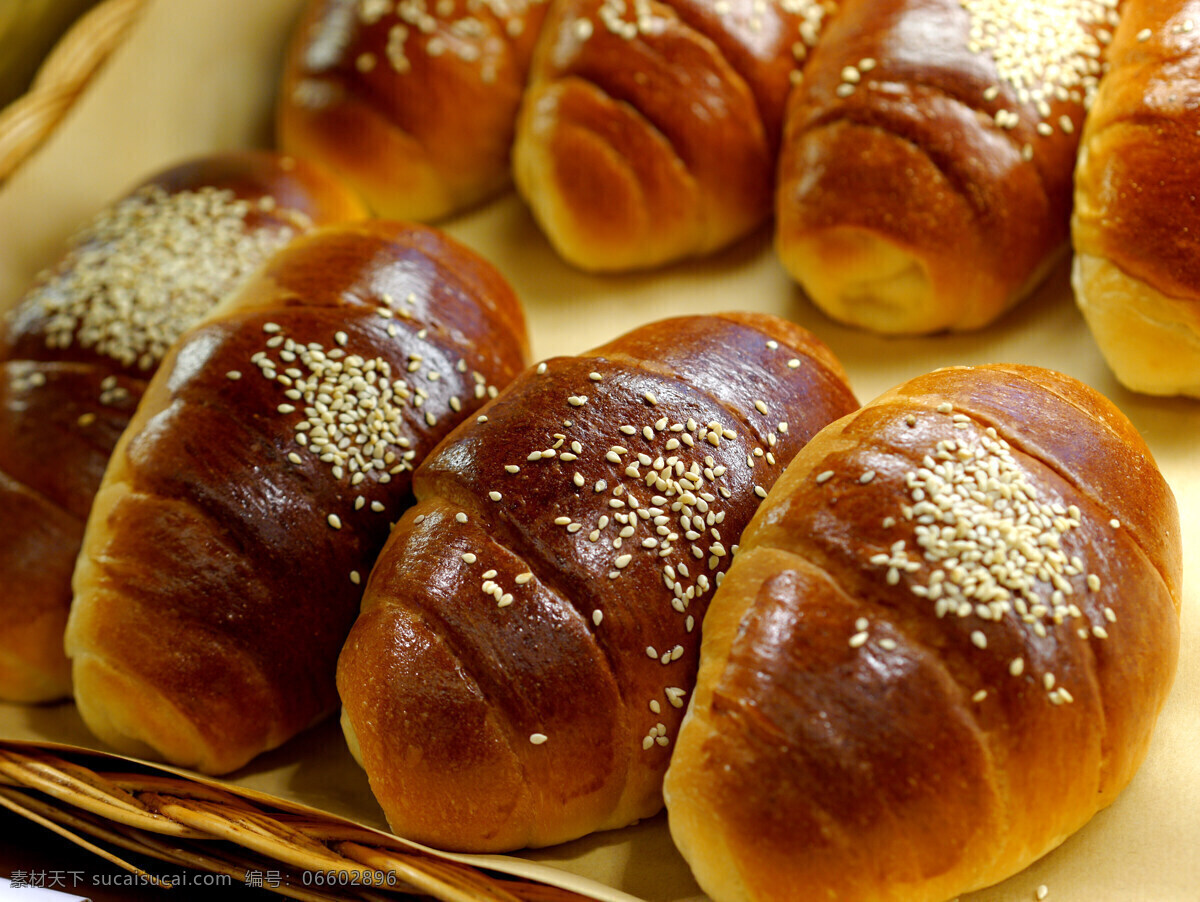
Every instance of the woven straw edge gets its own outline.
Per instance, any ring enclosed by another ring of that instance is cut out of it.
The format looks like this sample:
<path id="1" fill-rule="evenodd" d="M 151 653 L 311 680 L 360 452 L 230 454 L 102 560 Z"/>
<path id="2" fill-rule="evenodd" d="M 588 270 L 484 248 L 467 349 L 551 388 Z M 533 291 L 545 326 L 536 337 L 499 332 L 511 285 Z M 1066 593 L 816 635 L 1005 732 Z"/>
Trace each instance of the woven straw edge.
<path id="1" fill-rule="evenodd" d="M 482 869 L 411 848 L 403 842 L 336 817 L 309 810 L 299 814 L 281 799 L 275 807 L 260 793 L 241 793 L 233 785 L 220 790 L 182 776 L 140 773 L 133 768 L 102 773 L 89 767 L 96 753 L 0 740 L 0 806 L 44 827 L 122 867 L 137 870 L 112 851 L 113 847 L 193 870 L 225 874 L 244 881 L 250 872 L 280 872 L 279 886 L 264 881 L 262 888 L 288 897 L 309 900 L 396 900 L 401 894 L 430 897 L 447 902 L 583 902 L 589 898 L 548 884 L 492 875 Z M 306 884 L 301 873 L 356 875 L 360 884 L 324 889 Z M 395 885 L 380 885 L 382 874 L 396 880 Z M 126 762 L 105 758 L 105 766 Z"/>
<path id="2" fill-rule="evenodd" d="M 0 183 L 7 179 L 50 136 L 94 75 L 123 40 L 128 30 L 146 4 L 146 0 L 104 0 L 79 19 L 57 44 L 40 68 L 29 91 L 0 111 Z"/>

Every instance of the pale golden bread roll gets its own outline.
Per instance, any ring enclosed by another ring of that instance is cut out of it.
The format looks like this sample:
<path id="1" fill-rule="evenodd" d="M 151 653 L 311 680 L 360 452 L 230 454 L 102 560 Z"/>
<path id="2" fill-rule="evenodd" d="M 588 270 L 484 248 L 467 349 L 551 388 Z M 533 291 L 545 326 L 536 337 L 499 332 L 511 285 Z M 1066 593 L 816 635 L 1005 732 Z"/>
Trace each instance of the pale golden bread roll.
<path id="1" fill-rule="evenodd" d="M 0 584 L 0 699 L 25 702 L 47 701 L 70 694 L 70 669 L 61 645 L 71 593 L 70 578 L 89 507 L 112 449 L 168 344 L 285 243 L 315 224 L 362 216 L 365 212 L 355 197 L 323 171 L 290 157 L 262 152 L 212 154 L 183 162 L 153 176 L 97 214 L 52 268 L 43 273 L 6 319 L 0 338 Z"/>
<path id="2" fill-rule="evenodd" d="M 798 454 L 743 535 L 742 547 L 706 615 L 698 685 L 664 784 L 671 832 L 706 893 L 717 902 L 830 898 L 850 902 L 940 902 L 1007 878 L 1056 846 L 1115 798 L 1140 766 L 1176 668 L 1182 551 L 1176 502 L 1140 436 L 1115 406 L 1081 382 L 1026 365 L 943 369 L 901 385 L 820 433 Z"/>
<path id="3" fill-rule="evenodd" d="M 883 334 L 978 329 L 993 321 L 1033 290 L 1066 250 L 1078 133 L 1100 75 L 1105 44 L 1117 19 L 1116 0 L 1079 0 L 1050 4 L 1000 0 L 847 0 L 830 24 L 789 100 L 776 197 L 776 246 L 782 262 L 818 307 L 839 321 Z"/>
<path id="4" fill-rule="evenodd" d="M 551 243 L 563 258 L 586 271 L 642 269 L 712 252 L 742 237 L 770 218 L 783 108 L 793 74 L 817 38 L 832 3 L 813 0 L 735 0 L 721 4 L 686 0 L 556 0 L 542 29 L 521 111 L 513 153 L 515 182 Z"/>
<path id="5" fill-rule="evenodd" d="M 371 220 L 319 230 L 296 240 L 172 347 L 112 456 L 91 512 L 73 581 L 75 595 L 66 634 L 79 712 L 98 737 L 121 751 L 214 773 L 232 771 L 335 709 L 334 664 L 356 615 L 365 578 L 394 521 L 411 500 L 411 470 L 438 441 L 524 366 L 526 340 L 523 313 L 510 287 L 494 268 L 465 247 L 427 228 Z"/>
<path id="6" fill-rule="evenodd" d="M 1200 395 L 1200 216 L 1197 212 L 1192 162 L 1200 151 L 1200 3 L 1140 0 L 1123 4 L 1122 22 L 1108 53 L 1109 68 L 1084 128 L 1077 170 L 1072 233 L 1075 251 L 1073 278 L 1076 299 L 1107 362 L 1120 382 L 1132 390 L 1157 395 Z"/>
<path id="7" fill-rule="evenodd" d="M 371 576 L 359 616 L 339 660 L 338 677 L 346 734 L 395 833 L 445 848 L 494 851 L 558 843 L 600 829 L 621 827 L 661 809 L 661 782 L 693 681 L 702 615 L 758 502 L 795 451 L 819 428 L 857 406 L 840 366 L 826 347 L 798 326 L 761 314 L 679 317 L 648 324 L 578 357 L 553 358 L 527 371 L 437 450 L 413 477 L 418 502 L 397 525 Z"/>
<path id="8" fill-rule="evenodd" d="M 281 148 L 326 164 L 361 192 L 378 216 L 433 221 L 483 201 L 510 184 L 509 156 L 516 112 L 547 0 L 309 0 L 289 48 L 277 108 L 277 135 Z"/>

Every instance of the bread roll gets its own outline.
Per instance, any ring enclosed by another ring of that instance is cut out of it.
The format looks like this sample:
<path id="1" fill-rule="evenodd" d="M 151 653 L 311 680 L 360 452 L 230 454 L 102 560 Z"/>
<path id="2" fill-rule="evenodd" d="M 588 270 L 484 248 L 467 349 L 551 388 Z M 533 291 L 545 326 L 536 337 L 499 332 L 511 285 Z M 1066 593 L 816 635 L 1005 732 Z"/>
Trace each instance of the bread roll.
<path id="1" fill-rule="evenodd" d="M 1200 395 L 1200 217 L 1197 213 L 1191 162 L 1200 151 L 1200 29 L 1200 3 L 1139 1 L 1123 4 L 1122 21 L 1107 57 L 1111 67 L 1103 80 L 1084 129 L 1077 168 L 1073 230 L 1075 252 L 1073 278 L 1076 300 L 1107 362 L 1121 383 L 1132 390 L 1157 395 Z"/>
<path id="2" fill-rule="evenodd" d="M 570 263 L 587 270 L 625 270 L 651 267 L 716 250 L 746 235 L 770 217 L 783 110 L 792 75 L 819 34 L 831 2 L 739 0 L 718 4 L 694 0 L 560 0 L 551 9 L 538 44 L 514 145 L 514 175 L 518 187 L 555 249 Z"/>
<path id="3" fill-rule="evenodd" d="M 323 229 L 296 240 L 172 348 L 115 450 L 91 511 L 74 578 L 75 595 L 66 634 L 79 712 L 97 737 L 121 751 L 215 774 L 232 771 L 335 709 L 334 665 L 345 635 L 356 616 L 364 580 L 394 521 L 411 500 L 411 470 L 443 436 L 523 367 L 526 343 L 523 314 L 508 284 L 472 251 L 431 230 L 378 220 Z"/>
<path id="4" fill-rule="evenodd" d="M 1079 0 L 1050 4 L 994 0 L 847 0 L 830 24 L 789 100 L 778 183 L 776 244 L 781 260 L 818 307 L 839 321 L 884 334 L 978 329 L 997 319 L 1039 284 L 1066 250 L 1078 133 L 1101 72 L 1104 46 L 1117 19 L 1116 0 Z"/>
<path id="5" fill-rule="evenodd" d="M 705 618 L 699 681 L 664 784 L 671 832 L 705 892 L 715 901 L 796 899 L 938 902 L 1004 880 L 1059 844 L 1117 796 L 1140 765 L 1177 665 L 1182 548 L 1175 500 L 1140 436 L 1113 404 L 1072 378 L 1024 365 L 945 369 L 907 382 L 821 432 L 800 452 L 759 510 Z"/>
<path id="6" fill-rule="evenodd" d="M 19 302 L 0 330 L 0 585 L 0 699 L 39 703 L 68 695 L 72 684 L 61 641 L 71 595 L 70 578 L 89 507 L 112 449 L 168 344 L 276 250 L 312 225 L 363 215 L 359 202 L 322 170 L 291 158 L 261 152 L 237 152 L 191 159 L 157 174 L 101 212 Z"/>
<path id="7" fill-rule="evenodd" d="M 370 578 L 361 612 L 338 663 L 345 733 L 394 832 L 444 848 L 489 851 L 555 844 L 600 829 L 621 827 L 661 809 L 661 780 L 693 681 L 701 618 L 749 517 L 786 462 L 817 429 L 856 406 L 839 365 L 825 346 L 795 325 L 761 314 L 672 318 L 646 325 L 581 356 L 553 358 L 526 372 L 438 449 L 413 477 L 418 503 L 400 520 Z"/>
<path id="8" fill-rule="evenodd" d="M 361 192 L 378 216 L 434 221 L 487 199 L 510 183 L 509 155 L 515 119 L 534 42 L 545 10 L 544 0 L 309 0 L 288 52 L 277 111 L 278 139 L 284 149 L 325 163 Z"/>

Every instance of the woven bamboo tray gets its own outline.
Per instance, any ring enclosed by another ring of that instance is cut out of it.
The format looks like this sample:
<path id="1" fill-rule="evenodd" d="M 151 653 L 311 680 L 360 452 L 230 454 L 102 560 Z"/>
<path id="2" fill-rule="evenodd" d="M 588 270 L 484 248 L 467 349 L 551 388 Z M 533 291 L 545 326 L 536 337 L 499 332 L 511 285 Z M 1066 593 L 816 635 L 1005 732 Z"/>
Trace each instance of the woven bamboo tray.
<path id="1" fill-rule="evenodd" d="M 97 71 L 120 44 L 147 0 L 105 0 L 82 17 L 57 44 L 41 66 L 28 92 L 0 111 L 0 182 L 4 181 L 52 133 Z"/>
<path id="2" fill-rule="evenodd" d="M 448 902 L 577 902 L 587 897 L 549 885 L 497 874 L 336 817 L 239 787 L 198 780 L 123 759 L 85 750 L 0 740 L 0 805 L 56 833 L 105 860 L 154 883 L 160 879 L 122 857 L 130 852 L 171 865 L 227 876 L 241 884 L 250 883 L 286 897 L 304 900 L 381 900 L 409 896 L 431 897 Z"/>

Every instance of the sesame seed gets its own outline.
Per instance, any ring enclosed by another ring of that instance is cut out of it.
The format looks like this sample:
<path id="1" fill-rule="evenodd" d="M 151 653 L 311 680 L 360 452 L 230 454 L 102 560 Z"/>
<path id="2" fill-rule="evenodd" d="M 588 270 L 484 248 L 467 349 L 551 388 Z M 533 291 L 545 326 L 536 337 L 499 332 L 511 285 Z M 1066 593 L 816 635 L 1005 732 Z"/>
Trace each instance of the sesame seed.
<path id="1" fill-rule="evenodd" d="M 1024 662 L 1023 658 L 1017 657 L 1010 662 L 1009 669 L 1010 674 L 1015 677 L 1020 676 L 1024 670 Z"/>
<path id="2" fill-rule="evenodd" d="M 485 415 L 481 415 L 475 420 L 479 424 L 483 424 L 488 422 L 488 417 Z"/>
<path id="3" fill-rule="evenodd" d="M 988 693 L 986 689 L 982 689 L 975 692 L 972 696 L 972 701 L 977 703 L 981 702 L 986 699 Z"/>
<path id="4" fill-rule="evenodd" d="M 473 553 L 467 552 L 462 555 L 462 559 L 465 563 L 470 564 L 474 564 L 477 560 L 477 556 Z"/>
<path id="5" fill-rule="evenodd" d="M 327 515 L 327 521 L 330 526 L 335 529 L 342 529 L 342 523 L 340 518 L 337 514 L 331 513 Z"/>
<path id="6" fill-rule="evenodd" d="M 1140 42 L 1147 42 L 1152 36 L 1152 30 L 1149 28 L 1144 28 L 1136 34 L 1136 39 Z"/>
<path id="7" fill-rule="evenodd" d="M 868 632 L 864 631 L 860 631 L 851 636 L 849 640 L 849 644 L 851 648 L 858 648 L 865 644 L 869 638 Z"/>
<path id="8" fill-rule="evenodd" d="M 1121 527 L 1121 524 L 1119 520 L 1114 518 L 1109 521 L 1109 524 L 1111 528 L 1117 529 Z"/>
<path id="9" fill-rule="evenodd" d="M 548 737 L 545 733 L 536 732 L 530 735 L 529 740 L 533 745 L 542 745 L 548 741 Z"/>
<path id="10" fill-rule="evenodd" d="M 595 609 L 592 614 L 592 621 L 595 626 L 599 626 L 603 620 L 603 613 L 600 609 Z"/>
<path id="11" fill-rule="evenodd" d="M 456 522 L 461 523 L 467 523 L 468 519 L 467 515 L 463 512 L 458 512 L 455 516 Z"/>
<path id="12" fill-rule="evenodd" d="M 494 502 L 500 501 L 502 497 L 501 493 L 497 491 L 492 491 L 488 493 L 489 499 Z"/>
<path id="13" fill-rule="evenodd" d="M 584 405 L 587 401 L 587 396 L 570 396 L 567 400 L 570 405 L 578 407 Z"/>
<path id="14" fill-rule="evenodd" d="M 1047 898 L 1049 891 L 1048 887 L 1044 884 L 1037 886 L 1035 893 L 1035 897 L 1039 902 Z"/>
<path id="15" fill-rule="evenodd" d="M 226 377 L 232 381 L 236 381 L 240 379 L 242 375 L 240 371 L 235 370 L 231 370 L 226 373 Z"/>
<path id="16" fill-rule="evenodd" d="M 818 484 L 822 484 L 830 480 L 834 475 L 834 471 L 830 470 L 825 470 L 816 476 L 815 480 Z"/>

